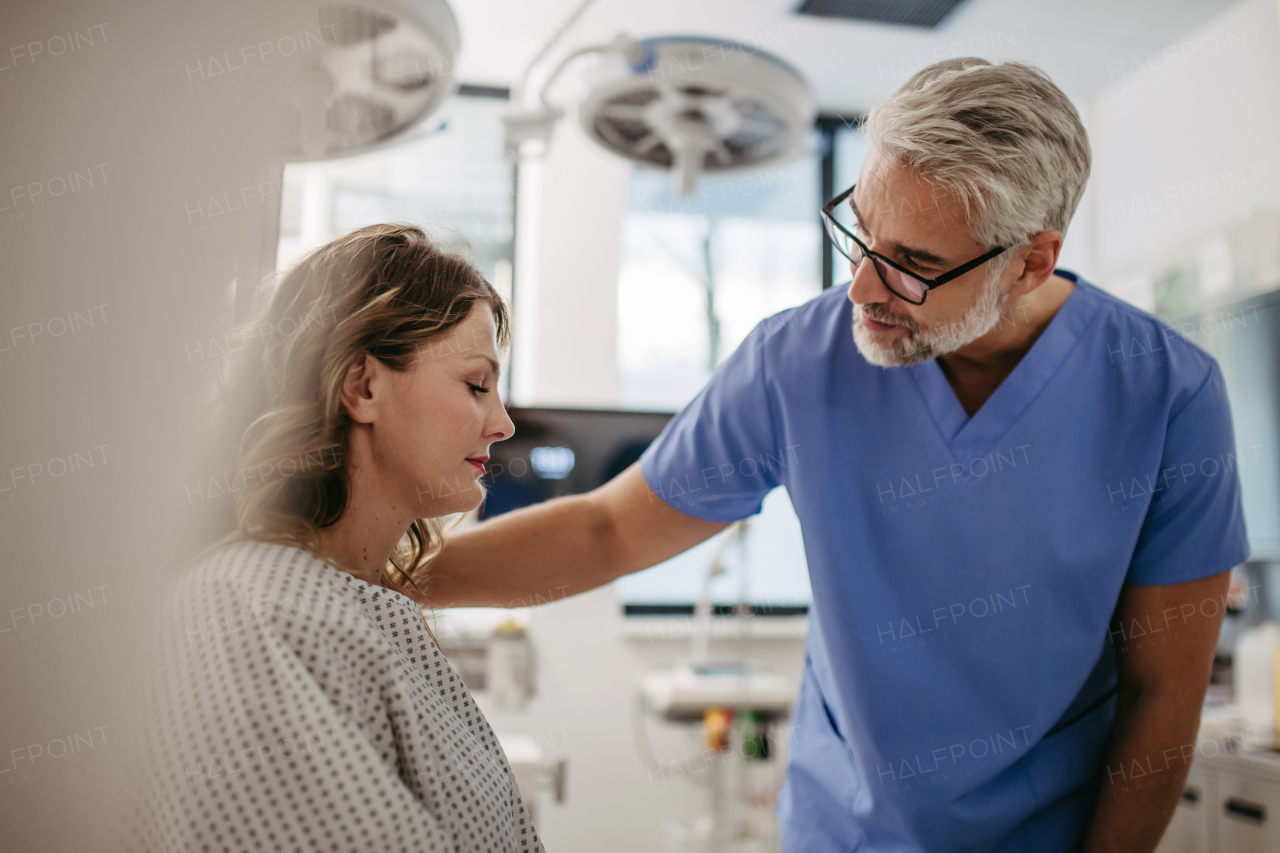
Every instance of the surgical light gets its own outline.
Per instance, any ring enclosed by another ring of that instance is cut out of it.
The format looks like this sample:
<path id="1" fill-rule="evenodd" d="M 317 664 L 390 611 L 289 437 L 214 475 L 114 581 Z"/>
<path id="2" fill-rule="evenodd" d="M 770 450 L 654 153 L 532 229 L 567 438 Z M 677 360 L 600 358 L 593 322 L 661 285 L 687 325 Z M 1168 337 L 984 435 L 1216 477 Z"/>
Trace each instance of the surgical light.
<path id="1" fill-rule="evenodd" d="M 534 103 L 517 102 L 504 117 L 508 157 L 543 153 L 564 109 L 546 99 L 552 83 L 570 63 L 581 56 L 594 55 L 598 62 L 585 76 L 588 93 L 578 106 L 579 123 L 591 139 L 611 152 L 648 167 L 672 172 L 682 195 L 690 195 L 700 175 L 748 171 L 791 159 L 803 152 L 803 138 L 815 119 L 815 107 L 808 83 L 793 67 L 754 46 L 697 36 L 662 37 L 637 40 L 621 33 L 610 43 L 572 50 L 542 83 Z"/>
<path id="2" fill-rule="evenodd" d="M 295 55 L 293 103 L 298 112 L 298 128 L 289 145 L 288 159 L 298 161 L 327 159 L 368 150 L 405 134 L 433 113 L 457 88 L 454 72 L 461 40 L 456 20 L 446 0 L 345 0 L 317 6 L 323 45 Z"/>

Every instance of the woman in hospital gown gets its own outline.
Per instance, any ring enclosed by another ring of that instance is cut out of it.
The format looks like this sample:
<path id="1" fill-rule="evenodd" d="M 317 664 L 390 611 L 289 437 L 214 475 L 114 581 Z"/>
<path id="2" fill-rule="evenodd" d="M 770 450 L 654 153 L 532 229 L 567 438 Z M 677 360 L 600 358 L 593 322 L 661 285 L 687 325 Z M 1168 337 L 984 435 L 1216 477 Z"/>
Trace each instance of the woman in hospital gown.
<path id="1" fill-rule="evenodd" d="M 493 288 L 460 258 L 440 251 L 412 227 L 370 226 L 320 249 L 293 269 L 264 300 L 224 396 L 220 422 L 233 464 L 201 494 L 233 493 L 234 530 L 196 559 L 169 594 L 158 629 L 154 686 L 147 709 L 142 802 L 134 846 L 150 850 L 539 851 L 543 849 L 501 746 L 424 623 L 418 604 L 398 589 L 420 589 L 443 530 L 437 518 L 475 507 L 483 494 L 478 482 L 489 441 L 507 438 L 512 429 L 495 391 L 497 347 L 506 341 L 506 310 Z"/>

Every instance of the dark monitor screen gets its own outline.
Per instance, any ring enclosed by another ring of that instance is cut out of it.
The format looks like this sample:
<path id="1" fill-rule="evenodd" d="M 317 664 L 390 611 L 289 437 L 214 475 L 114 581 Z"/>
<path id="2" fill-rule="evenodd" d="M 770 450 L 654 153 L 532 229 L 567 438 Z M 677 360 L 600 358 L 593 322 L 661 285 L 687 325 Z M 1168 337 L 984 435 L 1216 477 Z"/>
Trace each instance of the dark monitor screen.
<path id="1" fill-rule="evenodd" d="M 799 522 L 783 488 L 766 497 L 761 513 L 749 519 L 742 546 L 724 554 L 726 531 L 661 564 L 615 581 L 615 591 L 627 615 L 691 614 L 711 562 L 719 560 L 727 570 L 712 583 L 709 593 L 718 613 L 743 612 L 775 616 L 803 614 L 812 600 Z M 611 480 L 635 462 L 673 417 L 671 413 L 514 407 L 508 410 L 517 429 L 511 439 L 492 445 L 488 493 L 480 518 L 485 519 L 556 497 L 587 492 Z"/>
<path id="2" fill-rule="evenodd" d="M 516 427 L 512 439 L 492 445 L 487 497 L 481 513 L 481 518 L 491 518 L 506 512 L 556 497 L 587 492 L 608 481 L 638 460 L 645 449 L 660 433 L 674 414 L 631 411 L 511 407 L 508 411 Z"/>

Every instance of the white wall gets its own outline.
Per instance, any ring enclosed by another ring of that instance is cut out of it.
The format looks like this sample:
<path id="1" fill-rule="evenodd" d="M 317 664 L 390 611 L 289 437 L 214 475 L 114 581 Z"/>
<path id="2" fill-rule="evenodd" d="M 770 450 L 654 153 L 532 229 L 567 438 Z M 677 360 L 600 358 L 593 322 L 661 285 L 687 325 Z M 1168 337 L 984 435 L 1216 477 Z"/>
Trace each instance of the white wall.
<path id="1" fill-rule="evenodd" d="M 1091 184 L 1092 252 L 1100 283 L 1141 304 L 1150 298 L 1138 284 L 1128 285 L 1135 273 L 1256 208 L 1280 210 L 1280 14 L 1275 0 L 1244 0 L 1164 49 L 1110 62 L 1114 84 L 1093 97 L 1085 110 L 1095 157 Z"/>
<path id="2" fill-rule="evenodd" d="M 199 508 L 188 499 L 211 360 L 198 354 L 221 329 L 230 279 L 254 263 L 268 199 L 241 195 L 271 181 L 272 148 L 288 127 L 283 63 L 255 60 L 250 69 L 201 80 L 210 58 L 318 28 L 305 3 L 52 0 L 40 3 L 0 3 L 0 113 L 5 142 L 0 164 L 0 396 L 0 472 L 0 738 L 0 847 L 30 851 L 114 849 L 120 844 L 113 825 L 136 745 L 137 697 L 157 594 L 191 543 L 184 536 Z M 240 196 L 235 214 L 209 216 L 209 199 Z M 59 754 L 55 742 L 76 732 L 93 747 Z M 96 180 L 69 193 L 61 181 L 71 170 Z M 12 750 L 31 757 L 10 773 Z M 65 41 L 71 31 L 81 34 L 72 50 Z"/>

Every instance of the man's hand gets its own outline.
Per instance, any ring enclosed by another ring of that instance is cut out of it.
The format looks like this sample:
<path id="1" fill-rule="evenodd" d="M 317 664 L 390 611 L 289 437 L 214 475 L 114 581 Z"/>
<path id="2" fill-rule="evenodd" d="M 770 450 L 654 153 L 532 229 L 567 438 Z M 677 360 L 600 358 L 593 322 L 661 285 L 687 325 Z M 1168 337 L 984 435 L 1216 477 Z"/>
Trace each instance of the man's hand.
<path id="1" fill-rule="evenodd" d="M 1082 853 L 1148 853 L 1155 849 L 1179 801 L 1194 754 L 1199 721 L 1226 602 L 1230 572 L 1180 584 L 1152 586 L 1124 585 L 1110 629 L 1118 667 L 1117 707 L 1105 761 L 1101 792 Z"/>
<path id="2" fill-rule="evenodd" d="M 589 493 L 557 499 L 508 513 L 448 539 L 443 551 L 413 578 L 428 600 L 419 602 L 436 608 L 463 606 L 517 607 L 554 600 L 595 588 L 620 576 L 660 563 L 713 536 L 728 524 L 702 520 L 673 509 L 649 488 L 637 462 L 611 481 Z"/>

